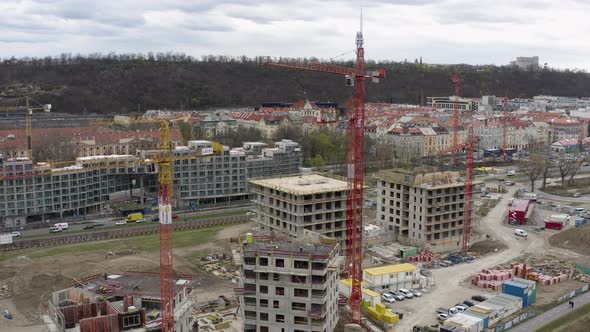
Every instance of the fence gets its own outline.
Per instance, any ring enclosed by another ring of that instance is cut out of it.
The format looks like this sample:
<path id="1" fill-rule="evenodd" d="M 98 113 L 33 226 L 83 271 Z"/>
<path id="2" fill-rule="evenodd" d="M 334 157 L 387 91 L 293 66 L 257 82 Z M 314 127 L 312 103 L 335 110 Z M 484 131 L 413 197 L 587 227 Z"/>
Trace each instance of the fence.
<path id="1" fill-rule="evenodd" d="M 140 226 L 102 231 L 83 233 L 68 235 L 55 235 L 47 238 L 24 240 L 15 242 L 11 244 L 0 245 L 0 252 L 11 251 L 21 249 L 62 245 L 72 244 L 85 242 L 105 240 L 137 236 L 153 234 L 159 232 L 159 225 L 151 225 L 147 226 Z M 173 223 L 175 231 L 186 230 L 228 224 L 235 224 L 249 221 L 249 217 L 244 215 L 219 218 L 214 218 L 197 220 L 185 221 Z"/>
<path id="2" fill-rule="evenodd" d="M 519 324 L 524 322 L 529 319 L 533 318 L 537 314 L 536 309 L 532 308 L 531 309 L 523 313 L 509 321 L 504 323 L 499 324 L 493 328 L 489 328 L 489 332 L 501 332 L 506 331 Z M 585 292 L 588 291 L 588 285 L 585 286 L 570 292 L 558 298 L 558 304 L 562 304 L 561 303 Z"/>

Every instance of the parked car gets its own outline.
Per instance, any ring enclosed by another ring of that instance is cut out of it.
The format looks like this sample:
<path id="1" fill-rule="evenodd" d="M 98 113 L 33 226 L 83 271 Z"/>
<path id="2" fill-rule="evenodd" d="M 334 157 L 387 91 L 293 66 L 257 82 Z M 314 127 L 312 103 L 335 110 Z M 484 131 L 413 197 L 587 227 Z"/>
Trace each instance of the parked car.
<path id="1" fill-rule="evenodd" d="M 392 303 L 396 302 L 394 296 L 389 293 L 386 293 L 382 294 L 382 300 L 388 303 Z"/>
<path id="2" fill-rule="evenodd" d="M 414 290 L 411 290 L 412 294 L 416 297 L 421 297 L 422 295 L 422 293 L 420 291 L 416 290 L 412 289 Z"/>
<path id="3" fill-rule="evenodd" d="M 511 181 L 506 181 L 505 184 L 507 186 L 511 186 L 515 185 L 515 183 Z"/>
<path id="4" fill-rule="evenodd" d="M 393 296 L 396 301 L 403 301 L 405 298 L 405 296 L 394 291 L 390 291 L 389 294 L 391 294 Z"/>
<path id="5" fill-rule="evenodd" d="M 55 233 L 64 231 L 63 230 L 63 229 L 58 227 L 53 226 L 49 229 L 50 233 Z"/>
<path id="6" fill-rule="evenodd" d="M 447 314 L 442 313 L 438 313 L 437 315 L 437 319 L 442 322 L 443 322 L 449 319 L 449 315 Z"/>
<path id="7" fill-rule="evenodd" d="M 179 215 L 177 214 L 172 214 L 172 219 L 178 219 L 179 217 Z"/>
<path id="8" fill-rule="evenodd" d="M 583 214 L 587 213 L 587 210 L 584 208 L 574 208 L 573 211 L 574 213 L 580 215 L 578 214 Z"/>
<path id="9" fill-rule="evenodd" d="M 155 216 L 157 217 L 153 217 L 151 220 L 151 221 L 158 222 L 159 220 L 159 216 Z"/>
<path id="10" fill-rule="evenodd" d="M 481 295 L 475 295 L 471 297 L 471 299 L 476 301 L 481 302 L 485 301 L 488 299 L 485 296 Z"/>
<path id="11" fill-rule="evenodd" d="M 465 300 L 464 302 L 463 300 L 463 304 L 464 304 L 469 307 L 471 307 L 475 305 L 475 303 L 474 302 L 469 300 Z"/>
<path id="12" fill-rule="evenodd" d="M 125 225 L 128 223 L 124 220 L 118 220 L 120 221 L 117 221 L 116 220 L 115 225 Z"/>
<path id="13" fill-rule="evenodd" d="M 16 231 L 12 231 L 14 232 L 11 232 L 12 237 L 19 237 L 21 236 L 20 232 Z"/>
<path id="14" fill-rule="evenodd" d="M 507 176 L 514 176 L 515 175 L 515 171 L 514 170 L 510 170 L 507 172 Z"/>
<path id="15" fill-rule="evenodd" d="M 525 239 L 528 235 L 527 232 L 521 229 L 515 229 L 514 232 L 515 235 L 518 236 L 525 237 Z"/>
<path id="16" fill-rule="evenodd" d="M 91 224 L 93 225 L 86 225 L 82 228 L 85 230 L 90 229 L 94 229 L 95 227 L 95 225 Z"/>
<path id="17" fill-rule="evenodd" d="M 572 196 L 572 197 L 577 198 L 581 197 L 583 195 L 580 193 L 574 193 Z"/>
<path id="18" fill-rule="evenodd" d="M 414 297 L 412 292 L 409 290 L 405 289 L 401 288 L 403 289 L 399 289 L 398 294 L 402 294 L 406 299 L 410 299 Z"/>
<path id="19" fill-rule="evenodd" d="M 146 222 L 145 218 L 143 218 L 136 220 L 136 223 L 142 223 Z"/>
<path id="20" fill-rule="evenodd" d="M 456 308 L 459 313 L 461 313 L 468 309 L 469 307 L 463 304 L 456 304 L 454 308 Z"/>

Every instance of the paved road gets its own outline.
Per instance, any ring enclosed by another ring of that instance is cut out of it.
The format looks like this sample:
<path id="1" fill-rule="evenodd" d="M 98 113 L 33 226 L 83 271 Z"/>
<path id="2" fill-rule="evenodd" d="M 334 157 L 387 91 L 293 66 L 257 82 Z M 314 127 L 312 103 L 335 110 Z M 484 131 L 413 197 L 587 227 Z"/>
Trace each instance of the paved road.
<path id="1" fill-rule="evenodd" d="M 250 210 L 250 206 L 238 206 L 236 207 L 229 207 L 217 209 L 194 212 L 183 214 L 179 214 L 183 217 L 190 216 L 203 215 L 207 215 L 226 212 L 239 211 L 246 211 Z M 49 222 L 44 228 L 25 230 L 20 231 L 21 236 L 40 235 L 49 235 L 49 227 L 54 224 L 58 220 Z M 104 224 L 104 226 L 113 226 L 117 220 L 121 220 L 121 217 L 114 218 L 109 216 L 109 218 L 95 219 L 89 219 L 84 222 L 91 222 Z M 87 224 L 69 223 L 69 230 L 62 233 L 66 234 L 70 231 L 78 230 L 82 230 L 84 226 L 89 225 Z M 88 230 L 87 232 L 98 231 L 102 228 L 100 227 Z M 150 219 L 154 217 L 151 215 L 146 218 Z"/>
<path id="2" fill-rule="evenodd" d="M 575 304 L 574 309 L 569 308 L 568 301 L 544 313 L 524 322 L 509 330 L 511 332 L 527 332 L 534 331 L 540 328 L 546 324 L 574 310 L 585 304 L 590 303 L 590 293 L 588 292 L 584 294 L 579 296 L 572 299 Z"/>
<path id="3" fill-rule="evenodd" d="M 556 195 L 551 194 L 543 192 L 543 191 L 538 190 L 534 192 L 540 197 L 538 198 L 543 198 L 558 201 L 572 203 L 572 202 L 585 203 L 590 203 L 590 196 L 587 195 L 576 198 L 572 197 L 567 197 Z"/>

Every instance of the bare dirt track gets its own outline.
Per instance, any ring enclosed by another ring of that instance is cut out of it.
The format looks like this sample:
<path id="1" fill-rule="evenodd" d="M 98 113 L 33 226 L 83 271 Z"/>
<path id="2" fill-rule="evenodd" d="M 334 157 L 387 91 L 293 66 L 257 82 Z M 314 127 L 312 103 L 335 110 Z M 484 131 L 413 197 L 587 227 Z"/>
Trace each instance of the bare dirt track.
<path id="1" fill-rule="evenodd" d="M 21 331 L 39 331 L 38 326 L 41 322 L 40 316 L 44 314 L 50 294 L 54 291 L 72 286 L 73 279 L 100 273 L 113 273 L 127 271 L 134 271 L 157 272 L 159 268 L 159 253 L 128 250 L 115 251 L 112 256 L 106 255 L 109 250 L 109 242 L 105 242 L 104 249 L 86 252 L 77 252 L 32 259 L 25 256 L 20 256 L 6 260 L 0 263 L 0 285 L 7 285 L 9 290 L 9 297 L 0 298 L 0 310 L 9 310 L 15 317 L 11 320 L 0 318 L 0 331 L 10 330 L 19 331 L 20 327 L 25 329 Z M 176 273 L 197 274 L 197 282 L 204 286 L 196 288 L 194 293 L 197 298 L 205 298 L 233 291 L 232 282 L 210 275 L 199 273 L 192 261 L 188 258 L 193 252 L 215 250 L 219 252 L 226 252 L 229 247 L 229 237 L 234 237 L 249 229 L 249 225 L 238 225 L 228 227 L 220 231 L 216 236 L 206 243 L 197 243 L 193 246 L 175 250 L 174 263 L 174 269 Z M 213 290 L 212 294 L 200 293 L 205 290 Z"/>

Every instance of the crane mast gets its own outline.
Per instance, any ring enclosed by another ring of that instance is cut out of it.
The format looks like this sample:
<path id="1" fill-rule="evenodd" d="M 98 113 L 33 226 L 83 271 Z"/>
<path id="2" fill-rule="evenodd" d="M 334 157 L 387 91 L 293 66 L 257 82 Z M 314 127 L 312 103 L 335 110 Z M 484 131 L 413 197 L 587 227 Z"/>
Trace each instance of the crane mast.
<path id="1" fill-rule="evenodd" d="M 454 104 L 453 121 L 453 146 L 457 146 L 459 144 L 458 140 L 459 122 L 458 97 L 459 99 L 460 81 L 461 79 L 457 73 L 456 75 L 451 78 L 454 85 L 455 100 Z M 453 159 L 454 165 L 458 165 L 458 156 L 459 150 L 453 150 Z"/>
<path id="2" fill-rule="evenodd" d="M 505 162 L 507 159 L 507 132 L 508 112 L 508 98 L 506 95 L 504 98 L 504 106 L 503 127 L 503 156 Z"/>
<path id="3" fill-rule="evenodd" d="M 361 302 L 362 294 L 361 290 L 362 276 L 362 216 L 364 169 L 364 142 L 365 120 L 365 82 L 368 77 L 372 82 L 378 83 L 380 79 L 385 77 L 385 69 L 376 69 L 365 71 L 362 25 L 356 36 L 356 68 L 351 68 L 325 64 L 287 61 L 282 60 L 278 62 L 269 58 L 266 60 L 266 64 L 273 66 L 342 75 L 346 77 L 347 85 L 355 85 L 354 100 L 354 109 L 349 112 L 348 127 L 349 144 L 347 178 L 348 182 L 346 240 L 346 272 L 352 280 L 350 299 L 350 318 L 353 323 L 361 324 Z"/>
<path id="4" fill-rule="evenodd" d="M 158 192 L 159 212 L 160 234 L 160 274 L 162 323 L 161 326 L 163 332 L 174 332 L 173 282 L 172 241 L 173 230 L 172 219 L 172 194 L 173 168 L 172 147 L 170 135 L 170 125 L 167 121 L 161 123 L 160 132 L 160 155 L 158 159 L 159 167 Z"/>

